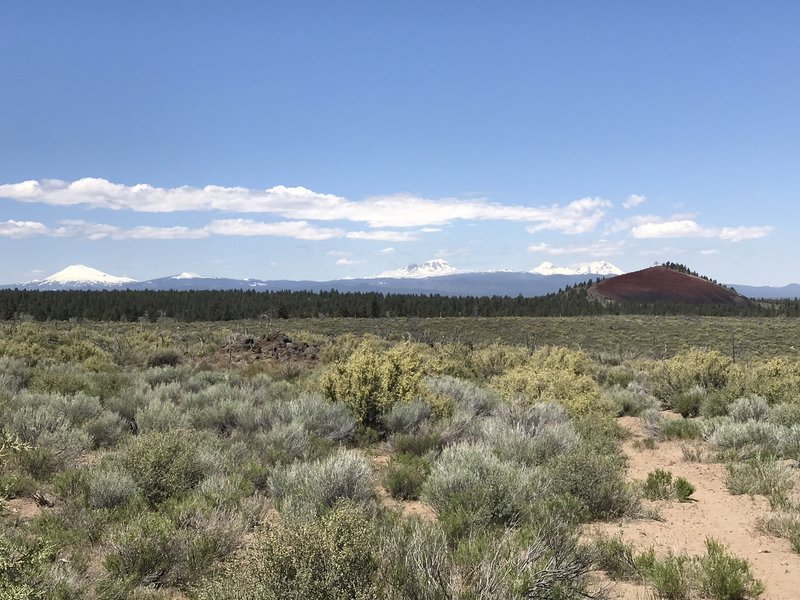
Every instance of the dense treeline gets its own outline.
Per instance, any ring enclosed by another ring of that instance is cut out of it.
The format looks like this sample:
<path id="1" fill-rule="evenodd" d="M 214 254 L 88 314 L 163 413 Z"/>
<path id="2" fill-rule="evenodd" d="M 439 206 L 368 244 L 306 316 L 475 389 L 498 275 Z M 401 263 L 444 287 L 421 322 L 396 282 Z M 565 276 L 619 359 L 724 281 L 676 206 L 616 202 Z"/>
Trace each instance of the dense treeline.
<path id="1" fill-rule="evenodd" d="M 586 286 L 577 286 L 560 293 L 531 298 L 521 297 L 452 297 L 436 295 L 387 294 L 328 291 L 319 292 L 187 291 L 46 291 L 0 290 L 0 320 L 32 318 L 38 321 L 80 319 L 99 321 L 132 321 L 168 318 L 186 322 L 268 318 L 354 317 L 361 318 L 394 317 L 436 317 L 577 316 L 620 314 L 735 316 L 800 316 L 800 300 L 762 302 L 748 306 L 657 304 L 634 304 L 601 303 L 587 298 Z"/>

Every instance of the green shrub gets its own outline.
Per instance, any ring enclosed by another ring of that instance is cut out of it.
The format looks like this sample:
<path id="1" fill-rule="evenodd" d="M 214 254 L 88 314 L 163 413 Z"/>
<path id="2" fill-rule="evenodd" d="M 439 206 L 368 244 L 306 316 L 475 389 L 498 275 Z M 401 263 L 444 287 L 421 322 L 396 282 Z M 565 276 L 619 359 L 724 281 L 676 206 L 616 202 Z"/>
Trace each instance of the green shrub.
<path id="1" fill-rule="evenodd" d="M 435 450 L 440 447 L 441 438 L 439 433 L 435 431 L 421 431 L 411 434 L 394 434 L 388 439 L 395 452 L 402 454 L 409 454 L 419 456 L 423 456 Z"/>
<path id="2" fill-rule="evenodd" d="M 583 503 L 592 519 L 609 519 L 622 516 L 634 509 L 636 505 L 635 498 L 625 482 L 625 464 L 617 455 L 601 454 L 593 447 L 585 445 L 555 460 L 552 469 L 553 480 L 560 486 L 563 491 L 572 495 Z"/>
<path id="3" fill-rule="evenodd" d="M 660 599 L 667 600 L 689 600 L 695 578 L 695 564 L 688 556 L 671 553 L 661 560 L 654 560 L 646 567 L 646 576 L 649 582 L 656 590 Z M 640 566 L 643 561 L 639 560 Z"/>
<path id="4" fill-rule="evenodd" d="M 0 390 L 11 394 L 15 394 L 27 386 L 30 380 L 31 374 L 30 368 L 25 361 L 7 356 L 0 356 Z"/>
<path id="5" fill-rule="evenodd" d="M 181 357 L 177 352 L 171 351 L 165 351 L 153 355 L 148 358 L 146 367 L 150 368 L 165 367 L 176 367 L 182 363 Z"/>
<path id="6" fill-rule="evenodd" d="M 404 500 L 415 500 L 419 498 L 421 488 L 431 469 L 430 463 L 423 458 L 409 454 L 399 454 L 394 457 L 389 465 L 385 478 L 386 487 L 393 498 Z"/>
<path id="7" fill-rule="evenodd" d="M 540 428 L 534 435 L 530 435 L 519 427 L 509 429 L 508 425 L 494 419 L 484 424 L 483 438 L 492 448 L 496 455 L 502 459 L 514 463 L 526 464 L 530 466 L 545 465 L 554 459 L 577 448 L 580 443 L 580 437 L 572 423 L 562 423 Z"/>
<path id="8" fill-rule="evenodd" d="M 701 400 L 700 407 L 700 416 L 707 418 L 727 416 L 730 403 L 730 395 L 723 390 L 713 390 L 706 393 L 705 397 Z"/>
<path id="9" fill-rule="evenodd" d="M 796 460 L 800 460 L 800 425 L 792 425 L 794 426 L 782 428 L 778 436 L 778 452 L 779 456 Z"/>
<path id="10" fill-rule="evenodd" d="M 279 521 L 264 529 L 257 538 L 253 552 L 248 553 L 220 578 L 205 586 L 199 593 L 199 598 L 206 600 L 233 600 L 241 598 L 275 598 L 319 600 L 366 600 L 377 596 L 376 575 L 378 568 L 374 547 L 376 543 L 376 530 L 368 515 L 357 505 L 341 503 L 319 519 L 308 521 Z"/>
<path id="11" fill-rule="evenodd" d="M 648 393 L 647 390 L 638 384 L 633 383 L 625 387 L 616 386 L 606 389 L 603 393 L 610 403 L 614 405 L 618 416 L 640 416 L 644 410 L 660 410 L 660 404 L 657 399 Z"/>
<path id="12" fill-rule="evenodd" d="M 395 404 L 388 413 L 385 414 L 382 419 L 388 432 L 392 433 L 413 434 L 431 417 L 431 406 L 427 403 L 419 400 L 415 400 L 410 402 Z"/>
<path id="13" fill-rule="evenodd" d="M 34 478 L 42 481 L 47 480 L 60 471 L 75 465 L 78 459 L 91 445 L 88 435 L 83 430 L 69 429 L 58 429 L 54 431 L 45 431 L 38 435 L 35 442 L 30 448 L 19 453 L 16 460 L 20 467 L 26 471 Z"/>
<path id="14" fill-rule="evenodd" d="M 695 487 L 683 477 L 677 477 L 674 482 L 674 495 L 679 502 L 688 502 L 695 491 Z"/>
<path id="15" fill-rule="evenodd" d="M 78 427 L 97 417 L 103 412 L 103 408 L 98 398 L 92 397 L 82 393 L 78 393 L 73 396 L 69 396 L 62 398 L 63 414 L 69 421 L 72 426 Z"/>
<path id="16" fill-rule="evenodd" d="M 130 475 L 123 471 L 97 471 L 92 473 L 88 480 L 88 502 L 91 507 L 109 509 L 128 505 L 134 502 L 139 495 L 139 489 Z"/>
<path id="17" fill-rule="evenodd" d="M 613 580 L 630 580 L 636 578 L 639 572 L 635 559 L 635 554 L 633 546 L 623 541 L 621 537 L 602 536 L 592 541 L 591 546 L 593 560 L 596 567 L 604 572 Z"/>
<path id="18" fill-rule="evenodd" d="M 771 405 L 783 403 L 797 403 L 800 398 L 800 362 L 786 357 L 776 357 L 754 364 L 750 371 L 747 386 L 751 392 L 763 397 Z"/>
<path id="19" fill-rule="evenodd" d="M 85 424 L 85 429 L 92 440 L 92 447 L 96 449 L 103 448 L 114 448 L 123 438 L 131 433 L 130 424 L 125 420 L 112 411 L 104 410 Z"/>
<path id="20" fill-rule="evenodd" d="M 672 398 L 671 407 L 674 411 L 679 413 L 685 418 L 698 416 L 700 413 L 700 407 L 705 400 L 708 393 L 706 389 L 698 384 L 686 390 L 680 391 Z"/>
<path id="21" fill-rule="evenodd" d="M 552 525 L 535 529 L 515 528 L 499 531 L 482 531 L 458 544 L 451 543 L 441 523 L 399 520 L 382 538 L 382 570 L 379 576 L 385 587 L 381 596 L 395 600 L 412 598 L 432 600 L 442 598 L 476 599 L 527 598 L 560 599 L 591 597 L 587 576 L 591 566 L 591 555 L 577 541 L 576 532 Z"/>
<path id="22" fill-rule="evenodd" d="M 31 391 L 50 394 L 74 395 L 80 392 L 91 393 L 90 377 L 79 369 L 65 365 L 55 365 L 48 367 L 35 369 L 32 373 L 32 377 L 28 386 Z"/>
<path id="23" fill-rule="evenodd" d="M 151 432 L 132 438 L 123 446 L 121 459 L 122 464 L 139 487 L 145 499 L 152 505 L 158 504 L 169 498 L 178 496 L 192 489 L 202 478 L 204 474 L 202 464 L 198 456 L 196 440 L 189 436 L 171 433 Z"/>
<path id="24" fill-rule="evenodd" d="M 763 516 L 758 519 L 757 524 L 758 528 L 763 532 L 787 539 L 791 545 L 794 552 L 800 554 L 800 512 L 782 512 L 780 513 L 772 513 L 768 516 Z"/>
<path id="25" fill-rule="evenodd" d="M 31 539 L 19 531 L 9 530 L 2 528 L 0 532 L 0 598 L 11 600 L 37 600 L 43 597 L 42 592 L 46 570 L 54 557 L 53 547 L 40 539 Z"/>
<path id="26" fill-rule="evenodd" d="M 532 465 L 542 465 L 554 458 L 575 449 L 580 444 L 580 437 L 563 406 L 552 403 L 545 403 L 530 405 L 522 403 L 507 403 L 498 407 L 495 415 L 484 421 L 482 437 L 493 449 L 498 456 L 507 461 Z"/>
<path id="27" fill-rule="evenodd" d="M 573 415 L 587 414 L 594 412 L 614 412 L 614 406 L 601 395 L 599 386 L 590 376 L 565 370 L 538 368 L 533 364 L 526 364 L 499 375 L 492 380 L 492 385 L 505 399 L 519 398 L 530 403 L 548 402 L 562 404 Z"/>
<path id="28" fill-rule="evenodd" d="M 181 548 L 177 541 L 177 531 L 173 522 L 166 516 L 150 513 L 144 513 L 128 522 L 119 526 L 110 533 L 106 546 L 103 564 L 107 574 L 107 580 L 101 583 L 100 596 L 110 598 L 119 588 L 130 589 L 138 585 L 167 585 L 174 582 L 181 559 Z"/>
<path id="29" fill-rule="evenodd" d="M 381 416 L 389 411 L 397 402 L 410 402 L 422 393 L 422 359 L 418 352 L 409 344 L 399 345 L 385 352 L 381 352 L 369 344 L 361 344 L 347 361 L 338 363 L 323 375 L 320 381 L 323 394 L 332 402 L 341 402 L 348 406 L 360 424 L 369 427 L 382 427 Z"/>
<path id="30" fill-rule="evenodd" d="M 449 400 L 454 410 L 473 416 L 487 416 L 498 402 L 498 397 L 493 391 L 481 387 L 470 381 L 448 376 L 428 377 L 424 383 L 434 396 L 443 397 Z"/>
<path id="31" fill-rule="evenodd" d="M 753 455 L 775 455 L 779 451 L 781 428 L 773 423 L 754 421 L 747 421 L 743 423 L 736 423 L 729 419 L 722 418 L 706 423 L 704 437 L 717 449 L 725 451 L 733 451 L 738 456 L 744 458 Z"/>
<path id="32" fill-rule="evenodd" d="M 764 585 L 751 574 L 749 564 L 746 560 L 735 557 L 729 554 L 723 545 L 712 539 L 706 539 L 706 556 L 700 558 L 700 587 L 704 595 L 715 600 L 744 600 L 758 598 L 764 591 Z"/>
<path id="33" fill-rule="evenodd" d="M 727 465 L 728 473 L 726 480 L 726 485 L 731 494 L 736 495 L 748 494 L 753 495 L 763 495 L 769 498 L 772 505 L 782 505 L 786 503 L 788 493 L 794 486 L 794 475 L 790 466 L 782 462 L 766 458 L 757 457 L 744 463 L 736 463 Z"/>
<path id="34" fill-rule="evenodd" d="M 643 487 L 643 493 L 645 497 L 651 500 L 659 500 L 670 499 L 673 495 L 673 485 L 672 474 L 668 471 L 657 469 L 649 473 Z"/>
<path id="35" fill-rule="evenodd" d="M 647 438 L 654 441 L 661 440 L 663 437 L 663 432 L 665 420 L 659 409 L 650 408 L 643 411 L 640 417 L 643 431 Z"/>
<path id="36" fill-rule="evenodd" d="M 288 464 L 305 455 L 310 445 L 309 433 L 304 429 L 300 423 L 290 423 L 283 425 L 279 425 L 269 431 L 257 434 L 253 439 L 251 444 L 255 451 L 257 459 L 265 465 Z"/>
<path id="37" fill-rule="evenodd" d="M 698 439 L 702 437 L 702 429 L 700 425 L 697 421 L 692 419 L 681 418 L 679 419 L 666 419 L 663 425 L 662 432 L 664 439 L 671 440 L 677 439 L 682 440 Z"/>
<path id="38" fill-rule="evenodd" d="M 288 416 L 292 421 L 300 423 L 306 431 L 318 437 L 341 443 L 352 439 L 356 428 L 356 420 L 351 411 L 347 406 L 341 403 L 333 403 L 329 402 L 319 394 L 303 393 L 288 403 Z M 404 404 L 396 406 L 407 406 Z"/>
<path id="39" fill-rule="evenodd" d="M 737 376 L 737 368 L 731 358 L 714 351 L 707 351 L 691 348 L 659 364 L 652 374 L 654 395 L 670 408 L 677 410 L 676 405 L 680 401 L 684 410 L 694 411 L 700 407 L 695 405 L 695 401 L 699 402 L 701 393 L 696 389 L 693 393 L 679 401 L 679 396 L 695 388 L 700 388 L 707 391 L 722 390 Z"/>
<path id="40" fill-rule="evenodd" d="M 238 507 L 244 499 L 253 495 L 255 489 L 250 480 L 238 474 L 229 475 L 217 473 L 207 477 L 197 486 L 195 495 L 204 499 L 209 506 L 232 508 Z"/>
<path id="41" fill-rule="evenodd" d="M 162 432 L 175 431 L 188 428 L 189 424 L 188 419 L 178 406 L 171 402 L 157 399 L 153 399 L 136 411 L 135 416 L 135 422 L 137 430 L 141 433 L 154 432 Z"/>
<path id="42" fill-rule="evenodd" d="M 741 423 L 749 421 L 762 421 L 767 418 L 769 411 L 769 406 L 765 398 L 755 395 L 747 397 L 742 397 L 735 400 L 728 406 L 728 415 L 732 418 L 734 422 Z"/>
<path id="43" fill-rule="evenodd" d="M 437 513 L 445 529 L 451 537 L 460 538 L 489 527 L 505 526 L 518 521 L 528 512 L 533 501 L 550 491 L 550 483 L 543 473 L 515 465 L 497 458 L 486 444 L 461 443 L 444 449 L 432 468 L 430 475 L 423 485 L 421 496 Z"/>
<path id="44" fill-rule="evenodd" d="M 209 575 L 216 562 L 232 554 L 240 545 L 242 535 L 246 528 L 245 519 L 239 511 L 218 506 L 209 510 L 206 504 L 196 498 L 190 498 L 170 508 L 170 513 L 176 529 L 175 541 L 177 558 L 172 578 L 177 586 L 184 589 L 194 587 L 201 578 Z"/>
<path id="45" fill-rule="evenodd" d="M 70 508 L 77 507 L 82 507 L 86 505 L 89 495 L 89 476 L 90 472 L 84 468 L 76 468 L 63 471 L 54 477 L 52 484 L 54 493 Z"/>
<path id="46" fill-rule="evenodd" d="M 191 368 L 185 366 L 165 366 L 146 369 L 143 374 L 144 380 L 149 384 L 152 389 L 158 386 L 175 382 L 182 383 L 187 381 L 192 374 Z"/>
<path id="47" fill-rule="evenodd" d="M 127 390 L 127 391 L 111 397 L 105 401 L 106 408 L 116 413 L 129 424 L 132 430 L 135 430 L 135 422 L 137 411 L 148 402 L 147 393 L 140 390 Z"/>
<path id="48" fill-rule="evenodd" d="M 370 464 L 362 452 L 351 450 L 341 450 L 325 459 L 311 463 L 295 463 L 285 467 L 279 467 L 271 474 L 268 484 L 268 489 L 284 511 L 306 515 L 317 515 L 332 507 L 341 500 L 347 500 L 363 505 L 371 505 L 375 497 L 375 486 L 374 475 Z"/>
<path id="49" fill-rule="evenodd" d="M 770 409 L 767 419 L 769 422 L 786 427 L 791 427 L 795 425 L 800 425 L 800 402 L 797 403 L 773 405 Z"/>

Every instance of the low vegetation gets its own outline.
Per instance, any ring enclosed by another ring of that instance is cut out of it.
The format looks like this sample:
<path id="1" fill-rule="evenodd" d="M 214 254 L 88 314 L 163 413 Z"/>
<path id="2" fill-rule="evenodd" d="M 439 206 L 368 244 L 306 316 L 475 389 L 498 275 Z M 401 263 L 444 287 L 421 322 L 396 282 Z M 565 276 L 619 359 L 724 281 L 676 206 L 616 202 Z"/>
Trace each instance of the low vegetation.
<path id="1" fill-rule="evenodd" d="M 588 523 L 648 516 L 647 500 L 691 502 L 696 484 L 660 468 L 639 482 L 629 482 L 619 417 L 639 419 L 652 446 L 674 440 L 705 445 L 713 459 L 728 464 L 730 493 L 768 496 L 775 510 L 759 526 L 799 547 L 800 518 L 793 475 L 800 452 L 799 368 L 792 357 L 733 360 L 721 352 L 689 349 L 666 358 L 552 345 L 427 340 L 392 329 L 379 336 L 299 330 L 281 338 L 290 351 L 275 357 L 256 352 L 253 333 L 224 326 L 98 325 L 6 323 L 0 346 L 0 497 L 11 509 L 0 516 L 0 599 L 269 598 L 553 598 L 600 597 L 601 587 L 591 573 L 597 566 L 614 578 L 646 582 L 663 598 L 757 598 L 763 589 L 744 562 L 710 539 L 702 556 L 635 551 L 614 537 L 587 543 L 582 536 Z"/>

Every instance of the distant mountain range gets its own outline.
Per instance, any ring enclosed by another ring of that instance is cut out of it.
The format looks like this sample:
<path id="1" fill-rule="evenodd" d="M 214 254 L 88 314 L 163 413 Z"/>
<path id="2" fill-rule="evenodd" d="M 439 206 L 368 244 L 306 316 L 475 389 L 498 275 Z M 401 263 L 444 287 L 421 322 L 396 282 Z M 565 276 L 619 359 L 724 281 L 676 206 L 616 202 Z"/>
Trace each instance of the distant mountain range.
<path id="1" fill-rule="evenodd" d="M 596 278 L 620 275 L 624 272 L 609 262 L 603 261 L 560 267 L 548 262 L 543 263 L 530 271 L 506 271 L 462 272 L 440 258 L 363 278 L 339 279 L 326 281 L 239 279 L 200 276 L 194 273 L 185 273 L 142 281 L 111 275 L 83 265 L 72 265 L 44 279 L 0 286 L 4 288 L 38 290 L 187 290 L 326 291 L 334 289 L 343 292 L 369 292 L 458 296 L 538 296 L 556 292 L 566 287 Z M 800 297 L 800 284 L 791 284 L 783 287 L 732 286 L 742 295 L 752 298 L 789 298 Z"/>
<path id="2" fill-rule="evenodd" d="M 611 276 L 625 274 L 622 270 L 607 261 L 598 261 L 587 263 L 580 263 L 566 267 L 559 267 L 550 262 L 544 262 L 530 272 L 543 275 L 592 275 Z"/>

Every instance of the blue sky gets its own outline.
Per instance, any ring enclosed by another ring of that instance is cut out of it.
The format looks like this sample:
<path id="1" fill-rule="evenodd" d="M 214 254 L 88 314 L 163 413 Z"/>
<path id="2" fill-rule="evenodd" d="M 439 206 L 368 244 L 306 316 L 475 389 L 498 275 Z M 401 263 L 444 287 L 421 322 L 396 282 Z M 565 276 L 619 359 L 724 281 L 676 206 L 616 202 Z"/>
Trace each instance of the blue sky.
<path id="1" fill-rule="evenodd" d="M 0 6 L 0 282 L 26 281 L 80 262 L 116 275 L 147 278 L 187 271 L 220 276 L 322 280 L 371 274 L 439 256 L 464 270 L 506 269 L 529 270 L 545 260 L 566 265 L 605 258 L 628 271 L 671 259 L 727 283 L 780 284 L 798 280 L 800 148 L 800 4 L 793 2 L 276 2 L 46 2 L 14 0 Z"/>

